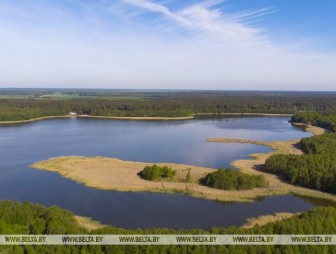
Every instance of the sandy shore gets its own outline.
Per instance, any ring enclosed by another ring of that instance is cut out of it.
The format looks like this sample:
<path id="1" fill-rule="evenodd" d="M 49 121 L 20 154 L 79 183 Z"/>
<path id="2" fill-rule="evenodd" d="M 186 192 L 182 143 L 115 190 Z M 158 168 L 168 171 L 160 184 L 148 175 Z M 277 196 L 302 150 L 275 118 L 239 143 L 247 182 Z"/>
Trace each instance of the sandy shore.
<path id="1" fill-rule="evenodd" d="M 290 117 L 294 115 L 292 114 L 286 114 L 268 113 L 219 113 L 221 114 L 215 113 L 199 113 L 196 115 L 201 116 L 207 116 L 207 115 L 211 116 L 211 115 L 215 116 L 219 115 L 217 116 L 266 116 L 283 117 Z"/>
<path id="2" fill-rule="evenodd" d="M 6 125 L 17 124 L 28 123 L 38 121 L 50 119 L 59 118 L 69 118 L 73 116 L 68 115 L 64 115 L 62 116 L 52 116 L 36 118 L 31 119 L 27 120 L 11 121 L 0 121 L 0 125 Z"/>
<path id="3" fill-rule="evenodd" d="M 172 120 L 185 120 L 194 119 L 194 116 L 178 117 L 125 117 L 107 116 L 99 116 L 83 115 L 79 115 L 76 117 L 83 118 L 96 118 L 105 119 L 124 120 L 129 120 L 148 121 L 157 120 L 161 121 Z"/>
<path id="4" fill-rule="evenodd" d="M 62 116 L 52 116 L 36 118 L 31 119 L 27 120 L 13 121 L 0 121 L 0 125 L 20 124 L 50 119 L 59 118 L 72 118 L 76 117 L 81 118 L 94 118 L 105 119 L 124 120 L 141 120 L 145 121 L 156 120 L 163 120 L 161 121 L 168 120 L 185 120 L 194 119 L 194 116 L 180 117 L 124 117 L 104 116 L 100 116 L 80 115 L 72 116 L 68 115 L 64 115 Z"/>
<path id="5" fill-rule="evenodd" d="M 27 123 L 37 121 L 50 119 L 57 118 L 68 118 L 70 117 L 89 118 L 112 119 L 117 120 L 134 120 L 145 121 L 160 120 L 164 121 L 175 120 L 186 120 L 195 119 L 196 114 L 191 114 L 193 115 L 182 117 L 128 117 L 106 116 L 99 116 L 83 115 L 69 116 L 71 115 L 55 116 L 51 116 L 35 118 L 27 120 L 11 121 L 0 121 L 0 125 L 16 124 Z M 293 115 L 291 114 L 274 114 L 252 113 L 222 113 L 218 116 L 287 116 L 289 117 Z M 217 115 L 219 114 L 204 113 L 200 113 L 196 115 L 200 115 L 198 116 L 206 115 Z"/>
<path id="6" fill-rule="evenodd" d="M 303 154 L 296 146 L 299 140 L 280 141 L 270 142 L 237 139 L 217 138 L 211 138 L 207 141 L 216 142 L 229 142 L 250 143 L 270 146 L 274 151 L 262 154 L 252 154 L 253 159 L 243 160 L 236 160 L 232 164 L 243 172 L 249 174 L 263 174 L 270 185 L 265 188 L 257 188 L 250 190 L 230 191 L 220 190 L 200 185 L 198 181 L 208 173 L 213 171 L 214 169 L 181 164 L 167 163 L 159 163 L 158 165 L 167 165 L 177 170 L 177 181 L 154 182 L 141 179 L 137 174 L 147 165 L 152 165 L 152 163 L 125 161 L 112 158 L 98 157 L 81 157 L 75 156 L 52 158 L 48 160 L 35 163 L 31 167 L 42 170 L 56 172 L 65 177 L 84 184 L 89 187 L 101 189 L 123 191 L 141 191 L 171 193 L 185 193 L 195 197 L 199 197 L 212 200 L 225 201 L 249 202 L 259 197 L 274 195 L 280 195 L 292 193 L 299 195 L 327 199 L 336 201 L 336 196 L 334 195 L 288 184 L 280 180 L 277 176 L 263 172 L 258 170 L 265 162 L 268 157 L 275 153 L 288 154 Z M 317 127 L 310 126 L 306 129 L 317 135 L 324 133 L 324 129 Z M 185 178 L 187 171 L 190 168 L 192 179 L 192 183 L 186 183 Z"/>

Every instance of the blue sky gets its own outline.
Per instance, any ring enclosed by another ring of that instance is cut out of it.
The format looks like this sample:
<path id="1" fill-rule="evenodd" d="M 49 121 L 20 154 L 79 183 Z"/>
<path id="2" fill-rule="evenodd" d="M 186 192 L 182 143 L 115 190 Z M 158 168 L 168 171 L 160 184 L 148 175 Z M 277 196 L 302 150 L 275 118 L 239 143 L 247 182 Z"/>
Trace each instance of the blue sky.
<path id="1" fill-rule="evenodd" d="M 317 1 L 313 0 L 300 1 L 296 0 L 183 0 L 57 0 L 0 0 L 0 87 L 61 87 L 78 88 L 199 89 L 254 90 L 336 90 L 336 18 L 336 2 L 332 0 Z"/>

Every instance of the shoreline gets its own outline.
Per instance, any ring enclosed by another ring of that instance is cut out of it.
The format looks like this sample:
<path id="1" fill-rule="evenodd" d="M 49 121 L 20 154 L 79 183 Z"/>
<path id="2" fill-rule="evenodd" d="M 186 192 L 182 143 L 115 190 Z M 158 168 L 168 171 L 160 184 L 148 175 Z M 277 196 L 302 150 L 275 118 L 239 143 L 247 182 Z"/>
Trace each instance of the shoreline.
<path id="1" fill-rule="evenodd" d="M 83 115 L 79 115 L 76 117 L 81 118 L 93 118 L 102 119 L 121 120 L 127 120 L 146 121 L 151 121 L 155 120 L 160 121 L 179 120 L 186 120 L 195 119 L 194 115 L 182 117 L 126 117 L 108 116 L 99 116 Z"/>
<path id="2" fill-rule="evenodd" d="M 199 179 L 203 177 L 208 173 L 213 172 L 215 169 L 182 164 L 168 163 L 157 163 L 157 165 L 164 166 L 169 166 L 177 170 L 177 181 L 164 181 L 154 182 L 141 179 L 137 174 L 146 166 L 154 164 L 152 163 L 125 161 L 113 158 L 99 157 L 90 157 L 72 156 L 52 158 L 48 160 L 34 163 L 31 167 L 41 170 L 55 172 L 67 178 L 93 188 L 108 190 L 123 191 L 146 192 L 173 193 L 180 193 L 187 194 L 194 197 L 225 202 L 251 202 L 261 197 L 276 195 L 280 195 L 293 194 L 305 197 L 311 197 L 329 200 L 336 201 L 336 195 L 331 194 L 289 184 L 284 182 L 275 175 L 258 170 L 265 162 L 268 157 L 275 153 L 294 154 L 304 154 L 295 146 L 301 139 L 285 141 L 259 141 L 238 139 L 218 138 L 209 138 L 208 141 L 215 142 L 227 142 L 251 143 L 271 147 L 273 150 L 267 153 L 253 154 L 249 155 L 252 159 L 236 160 L 230 164 L 247 174 L 264 175 L 265 179 L 269 182 L 269 186 L 264 188 L 255 188 L 251 190 L 220 190 L 198 184 Z M 322 128 L 311 126 L 306 126 L 308 131 L 312 132 L 315 135 L 320 135 L 326 131 Z M 186 183 L 184 180 L 189 167 L 192 177 L 192 183 Z"/>
<path id="3" fill-rule="evenodd" d="M 286 220 L 296 215 L 298 215 L 301 213 L 295 213 L 281 212 L 279 213 L 271 214 L 267 215 L 263 215 L 256 217 L 248 218 L 247 221 L 239 228 L 252 228 L 256 226 L 257 225 L 261 226 L 265 225 L 269 223 Z"/>
<path id="4" fill-rule="evenodd" d="M 212 116 L 210 115 L 217 116 L 217 115 L 220 116 L 266 116 L 283 117 L 290 117 L 294 115 L 295 114 L 288 114 L 270 113 L 219 113 L 221 114 L 215 113 L 198 113 L 193 115 L 198 116 L 205 116 L 207 115 Z"/>
<path id="5" fill-rule="evenodd" d="M 231 165 L 239 169 L 244 173 L 251 174 L 262 174 L 266 179 L 269 183 L 269 191 L 271 192 L 264 196 L 277 195 L 281 195 L 292 194 L 303 197 L 307 197 L 318 198 L 328 200 L 335 202 L 336 200 L 336 195 L 311 189 L 295 185 L 290 184 L 282 180 L 278 176 L 259 170 L 261 166 L 265 164 L 266 159 L 273 154 L 295 154 L 300 155 L 304 153 L 297 147 L 297 145 L 301 139 L 294 139 L 296 140 L 278 141 L 264 141 L 244 140 L 240 143 L 249 143 L 267 146 L 273 150 L 267 153 L 258 153 L 248 155 L 253 159 L 246 159 L 233 161 Z M 299 123 L 295 123 L 296 126 L 304 127 L 306 131 L 310 132 L 314 135 L 321 135 L 327 131 L 322 128 L 314 126 Z M 231 139 L 224 139 L 220 138 L 218 139 L 212 138 L 211 141 L 214 142 L 224 142 L 228 143 Z"/>
<path id="6" fill-rule="evenodd" d="M 28 123 L 33 122 L 45 120 L 59 118 L 69 118 L 73 117 L 69 115 L 64 115 L 62 116 L 49 116 L 36 118 L 25 120 L 8 121 L 0 121 L 0 125 L 12 125 Z"/>
<path id="7" fill-rule="evenodd" d="M 27 123 L 38 121 L 51 119 L 58 118 L 96 118 L 101 119 L 124 120 L 147 121 L 154 121 L 158 120 L 158 121 L 181 120 L 186 120 L 197 119 L 197 116 L 253 116 L 261 116 L 284 117 L 290 117 L 294 114 L 286 114 L 254 113 L 223 113 L 219 114 L 215 113 L 200 113 L 194 114 L 188 116 L 180 117 L 129 117 L 107 116 L 101 116 L 83 115 L 79 115 L 73 116 L 69 115 L 53 116 L 49 116 L 34 118 L 26 120 L 4 121 L 0 121 L 0 125 L 11 125 Z"/>

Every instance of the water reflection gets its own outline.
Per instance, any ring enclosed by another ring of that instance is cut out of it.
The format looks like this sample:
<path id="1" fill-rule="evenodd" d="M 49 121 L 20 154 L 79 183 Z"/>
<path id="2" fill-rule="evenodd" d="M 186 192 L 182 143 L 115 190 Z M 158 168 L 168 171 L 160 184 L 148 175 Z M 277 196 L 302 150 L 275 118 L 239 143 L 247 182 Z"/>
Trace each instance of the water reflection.
<path id="1" fill-rule="evenodd" d="M 243 224 L 246 218 L 277 212 L 295 212 L 307 210 L 318 203 L 297 197 L 289 196 L 268 197 L 262 200 L 248 204 L 225 204 L 176 194 L 132 193 L 96 190 L 74 182 L 54 173 L 30 169 L 29 165 L 37 161 L 64 155 L 101 156 L 114 157 L 126 160 L 150 162 L 172 162 L 217 168 L 229 166 L 233 160 L 247 158 L 248 154 L 271 151 L 269 148 L 250 144 L 205 143 L 207 137 L 237 137 L 266 140 L 276 140 L 298 138 L 311 135 L 289 125 L 288 118 L 274 117 L 250 117 L 248 118 L 230 118 L 215 120 L 159 121 L 120 121 L 101 119 L 53 119 L 26 124 L 0 127 L 0 199 L 6 199 L 35 202 L 50 206 L 54 204 L 78 214 L 91 217 L 104 223 L 129 228 L 169 227 L 174 228 L 201 228 L 208 229 L 215 226 L 226 226 Z"/>

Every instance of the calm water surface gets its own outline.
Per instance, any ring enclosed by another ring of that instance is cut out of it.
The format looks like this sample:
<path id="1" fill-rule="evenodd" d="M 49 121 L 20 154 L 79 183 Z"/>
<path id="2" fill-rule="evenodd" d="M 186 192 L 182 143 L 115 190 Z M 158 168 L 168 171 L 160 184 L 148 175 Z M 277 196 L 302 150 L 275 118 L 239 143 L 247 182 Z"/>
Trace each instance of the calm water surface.
<path id="1" fill-rule="evenodd" d="M 251 153 L 271 151 L 267 147 L 245 144 L 206 143 L 206 137 L 227 137 L 266 140 L 282 140 L 299 138 L 312 135 L 288 123 L 288 117 L 251 117 L 178 121 L 121 121 L 101 119 L 53 119 L 20 125 L 0 127 L 0 200 L 8 200 L 29 201 L 46 205 L 57 205 L 80 215 L 88 216 L 107 224 L 128 228 L 168 227 L 173 228 L 202 228 L 206 229 L 216 226 L 240 225 L 249 217 L 278 212 L 296 212 L 310 209 L 316 202 L 288 195 L 266 198 L 250 204 L 226 204 L 194 198 L 177 194 L 130 193 L 96 190 L 66 179 L 55 173 L 40 171 L 29 168 L 30 163 L 62 155 L 103 156 L 114 157 L 127 160 L 150 162 L 173 162 L 218 168 L 227 167 L 236 159 L 245 158 Z"/>

